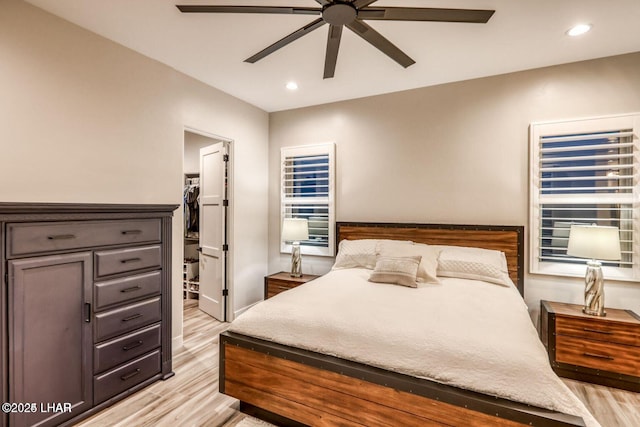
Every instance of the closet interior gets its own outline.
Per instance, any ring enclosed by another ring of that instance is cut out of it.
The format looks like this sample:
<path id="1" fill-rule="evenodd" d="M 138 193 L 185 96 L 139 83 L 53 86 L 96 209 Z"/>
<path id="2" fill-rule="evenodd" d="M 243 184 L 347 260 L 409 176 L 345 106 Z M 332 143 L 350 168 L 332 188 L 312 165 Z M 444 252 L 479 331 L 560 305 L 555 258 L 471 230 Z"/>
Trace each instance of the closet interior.
<path id="1" fill-rule="evenodd" d="M 183 205 L 184 205 L 184 252 L 183 275 L 183 295 L 185 299 L 197 299 L 199 295 L 199 254 L 198 250 L 199 244 L 199 202 L 200 180 L 198 173 L 185 173 Z"/>

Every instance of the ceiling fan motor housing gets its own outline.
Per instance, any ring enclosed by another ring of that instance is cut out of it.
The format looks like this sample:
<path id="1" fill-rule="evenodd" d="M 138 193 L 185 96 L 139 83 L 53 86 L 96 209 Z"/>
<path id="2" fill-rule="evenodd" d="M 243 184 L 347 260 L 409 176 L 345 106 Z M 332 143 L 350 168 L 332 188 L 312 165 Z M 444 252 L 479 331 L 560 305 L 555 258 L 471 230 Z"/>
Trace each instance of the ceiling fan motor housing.
<path id="1" fill-rule="evenodd" d="M 341 2 L 335 2 L 324 7 L 322 11 L 322 16 L 323 20 L 331 25 L 337 26 L 350 24 L 357 18 L 357 10 L 351 3 Z"/>

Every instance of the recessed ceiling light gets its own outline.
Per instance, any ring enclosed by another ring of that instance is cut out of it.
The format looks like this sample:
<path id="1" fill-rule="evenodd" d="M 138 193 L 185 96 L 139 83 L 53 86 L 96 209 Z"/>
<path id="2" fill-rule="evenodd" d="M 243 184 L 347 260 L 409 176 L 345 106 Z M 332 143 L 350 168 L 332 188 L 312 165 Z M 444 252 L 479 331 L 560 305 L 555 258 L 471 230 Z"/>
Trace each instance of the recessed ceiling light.
<path id="1" fill-rule="evenodd" d="M 292 81 L 291 81 L 287 83 L 286 86 L 287 89 L 293 91 L 298 89 L 298 85 L 296 82 Z"/>
<path id="2" fill-rule="evenodd" d="M 566 34 L 573 37 L 581 35 L 587 32 L 592 28 L 592 24 L 579 24 L 567 30 Z"/>

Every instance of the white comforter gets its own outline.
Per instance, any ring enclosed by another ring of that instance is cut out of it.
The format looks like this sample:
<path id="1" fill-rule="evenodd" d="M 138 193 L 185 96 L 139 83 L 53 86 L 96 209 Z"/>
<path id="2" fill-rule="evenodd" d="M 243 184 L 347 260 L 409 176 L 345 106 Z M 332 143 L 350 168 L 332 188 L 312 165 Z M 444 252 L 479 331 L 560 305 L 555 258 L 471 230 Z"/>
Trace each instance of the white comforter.
<path id="1" fill-rule="evenodd" d="M 583 417 L 588 427 L 599 425 L 583 405 L 558 378 L 549 365 L 547 354 L 530 319 L 526 306 L 515 287 L 505 287 L 480 281 L 452 278 L 441 278 L 441 285 L 423 284 L 416 288 L 367 282 L 371 270 L 361 269 L 347 269 L 334 271 L 311 282 L 276 296 L 253 307 L 235 320 L 229 330 L 235 332 L 339 357 L 398 372 Z"/>

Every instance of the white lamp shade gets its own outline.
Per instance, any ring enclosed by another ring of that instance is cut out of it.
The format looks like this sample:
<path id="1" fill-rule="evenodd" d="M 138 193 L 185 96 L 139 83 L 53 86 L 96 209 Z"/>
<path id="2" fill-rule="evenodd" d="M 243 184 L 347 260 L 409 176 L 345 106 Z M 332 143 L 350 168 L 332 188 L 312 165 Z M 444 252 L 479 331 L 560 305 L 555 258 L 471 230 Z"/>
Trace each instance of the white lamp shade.
<path id="1" fill-rule="evenodd" d="M 619 235 L 619 231 L 617 227 L 613 227 L 589 225 L 571 225 L 567 253 L 568 255 L 573 256 L 598 260 L 620 260 L 621 256 Z"/>
<path id="2" fill-rule="evenodd" d="M 282 233 L 281 237 L 283 241 L 301 241 L 309 239 L 308 228 L 308 223 L 307 219 L 297 218 L 287 218 L 283 220 Z"/>

